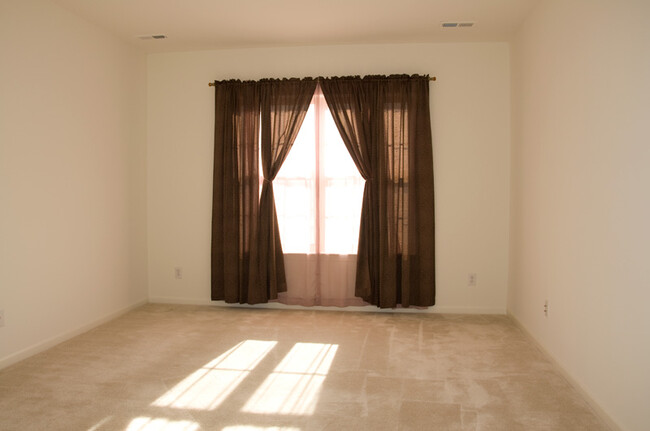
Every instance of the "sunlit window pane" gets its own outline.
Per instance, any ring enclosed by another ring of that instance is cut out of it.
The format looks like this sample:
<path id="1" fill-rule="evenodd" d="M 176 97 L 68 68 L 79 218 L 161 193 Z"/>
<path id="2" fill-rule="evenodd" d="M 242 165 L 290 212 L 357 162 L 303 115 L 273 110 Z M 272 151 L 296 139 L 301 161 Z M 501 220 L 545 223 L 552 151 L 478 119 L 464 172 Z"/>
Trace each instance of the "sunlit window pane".
<path id="1" fill-rule="evenodd" d="M 301 179 L 312 178 L 314 175 L 315 167 L 314 163 L 305 163 L 306 160 L 314 160 L 316 149 L 314 145 L 315 127 L 315 106 L 312 102 L 300 130 L 286 160 L 281 167 L 282 178 L 292 178 Z"/>
<path id="2" fill-rule="evenodd" d="M 345 146 L 321 93 L 316 92 L 296 141 L 273 183 L 278 221 L 284 253 L 293 253 L 356 254 L 363 192 L 365 183 Z"/>
<path id="3" fill-rule="evenodd" d="M 324 176 L 328 178 L 355 177 L 360 177 L 358 170 L 345 145 L 342 139 L 329 110 L 325 107 L 321 116 L 321 126 L 323 129 L 320 142 L 324 149 L 324 154 L 325 158 L 324 162 L 323 171 Z"/>

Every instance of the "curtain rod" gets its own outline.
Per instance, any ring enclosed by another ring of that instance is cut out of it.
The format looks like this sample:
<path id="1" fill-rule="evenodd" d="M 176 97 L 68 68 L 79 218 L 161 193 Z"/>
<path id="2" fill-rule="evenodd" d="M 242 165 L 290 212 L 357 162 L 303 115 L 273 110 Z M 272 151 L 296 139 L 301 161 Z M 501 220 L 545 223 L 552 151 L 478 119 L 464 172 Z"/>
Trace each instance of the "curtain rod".
<path id="1" fill-rule="evenodd" d="M 434 76 L 429 78 L 430 81 L 435 81 L 438 79 Z M 209 82 L 208 86 L 213 87 L 211 86 L 215 86 L 214 82 Z"/>

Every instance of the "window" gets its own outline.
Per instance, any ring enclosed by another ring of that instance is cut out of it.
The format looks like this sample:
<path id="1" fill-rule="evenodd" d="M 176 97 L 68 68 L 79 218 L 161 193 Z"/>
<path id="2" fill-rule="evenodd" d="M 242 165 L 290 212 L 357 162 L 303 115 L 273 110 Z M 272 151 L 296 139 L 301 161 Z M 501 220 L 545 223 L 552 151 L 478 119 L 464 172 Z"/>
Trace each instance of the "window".
<path id="1" fill-rule="evenodd" d="M 356 254 L 359 235 L 359 223 L 365 182 L 359 173 L 344 144 L 328 108 L 321 90 L 317 89 L 300 131 L 293 146 L 273 183 L 276 208 L 283 250 L 287 254 Z"/>

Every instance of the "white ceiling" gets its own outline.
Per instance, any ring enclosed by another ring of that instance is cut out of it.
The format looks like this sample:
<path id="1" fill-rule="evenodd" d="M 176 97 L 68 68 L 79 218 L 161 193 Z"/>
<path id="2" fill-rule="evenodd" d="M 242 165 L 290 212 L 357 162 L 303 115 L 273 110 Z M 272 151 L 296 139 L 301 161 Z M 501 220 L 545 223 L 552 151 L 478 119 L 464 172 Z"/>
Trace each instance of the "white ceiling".
<path id="1" fill-rule="evenodd" d="M 53 0 L 58 4 L 149 52 L 185 51 L 224 48 L 300 45 L 430 42 L 479 42 L 506 41 L 538 0 L 229 0 Z M 476 22 L 473 28 L 441 29 L 441 21 Z M 168 40 L 139 40 L 138 35 L 166 34 Z"/>

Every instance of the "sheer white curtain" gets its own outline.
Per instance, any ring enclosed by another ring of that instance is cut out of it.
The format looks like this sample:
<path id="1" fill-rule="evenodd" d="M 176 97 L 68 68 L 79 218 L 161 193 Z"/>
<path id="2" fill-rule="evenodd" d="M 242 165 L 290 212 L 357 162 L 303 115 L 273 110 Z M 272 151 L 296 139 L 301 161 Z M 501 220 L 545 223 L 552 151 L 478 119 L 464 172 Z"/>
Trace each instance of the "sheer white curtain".
<path id="1" fill-rule="evenodd" d="M 354 296 L 354 288 L 359 225 L 364 182 L 347 151 L 332 118 L 321 91 L 317 88 L 310 107 L 298 136 L 288 156 L 273 183 L 277 215 L 285 261 L 288 291 L 279 295 L 279 301 L 290 304 L 311 305 L 362 305 L 366 303 Z"/>

